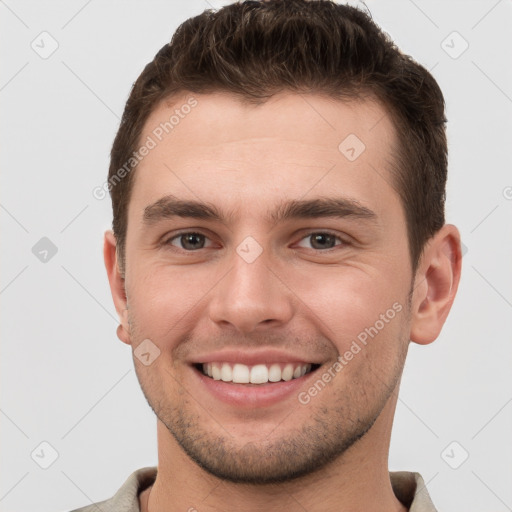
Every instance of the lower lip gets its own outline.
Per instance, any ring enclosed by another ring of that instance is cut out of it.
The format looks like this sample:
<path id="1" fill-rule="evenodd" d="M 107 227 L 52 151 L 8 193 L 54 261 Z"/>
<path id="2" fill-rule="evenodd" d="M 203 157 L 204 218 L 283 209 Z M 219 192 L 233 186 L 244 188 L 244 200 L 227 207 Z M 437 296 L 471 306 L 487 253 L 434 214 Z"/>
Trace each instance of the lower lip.
<path id="1" fill-rule="evenodd" d="M 267 407 L 280 402 L 292 396 L 297 396 L 301 389 L 309 379 L 317 370 L 311 372 L 299 378 L 293 379 L 289 381 L 280 381 L 275 383 L 257 384 L 235 384 L 231 382 L 225 382 L 221 380 L 215 380 L 205 375 L 193 366 L 192 370 L 206 390 L 222 402 L 241 408 Z"/>

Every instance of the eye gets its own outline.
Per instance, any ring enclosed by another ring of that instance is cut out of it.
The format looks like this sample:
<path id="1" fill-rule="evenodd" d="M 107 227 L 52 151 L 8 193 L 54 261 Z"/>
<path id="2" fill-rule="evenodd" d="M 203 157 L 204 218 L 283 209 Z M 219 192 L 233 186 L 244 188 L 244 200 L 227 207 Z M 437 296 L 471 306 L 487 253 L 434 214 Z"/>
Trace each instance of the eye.
<path id="1" fill-rule="evenodd" d="M 185 232 L 174 236 L 168 239 L 164 244 L 169 245 L 188 251 L 187 252 L 198 250 L 206 247 L 206 241 L 209 240 L 206 236 L 200 233 L 196 232 Z"/>
<path id="2" fill-rule="evenodd" d="M 212 246 L 211 240 L 204 234 L 197 232 L 182 232 L 171 237 L 164 242 L 164 245 L 169 245 L 188 252 L 194 252 Z M 302 238 L 298 245 L 301 247 L 306 247 L 303 243 L 309 243 L 311 248 L 316 251 L 327 251 L 333 249 L 337 246 L 349 244 L 336 234 L 326 231 L 317 231 L 311 232 Z M 336 243 L 338 241 L 341 243 Z"/>
<path id="3" fill-rule="evenodd" d="M 312 248 L 315 250 L 327 250 L 332 249 L 338 245 L 347 245 L 347 243 L 338 236 L 332 233 L 328 232 L 321 231 L 319 232 L 312 232 L 307 235 L 301 239 L 301 244 L 304 240 L 308 243 L 311 243 Z M 336 240 L 340 240 L 341 244 L 336 244 Z"/>

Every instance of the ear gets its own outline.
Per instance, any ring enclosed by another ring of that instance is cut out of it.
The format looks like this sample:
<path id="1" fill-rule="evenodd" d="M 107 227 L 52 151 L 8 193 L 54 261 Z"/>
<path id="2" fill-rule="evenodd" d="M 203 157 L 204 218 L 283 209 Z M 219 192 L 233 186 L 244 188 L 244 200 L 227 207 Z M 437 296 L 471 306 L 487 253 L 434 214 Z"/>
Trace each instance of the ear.
<path id="1" fill-rule="evenodd" d="M 131 344 L 129 333 L 127 301 L 125 289 L 125 280 L 121 273 L 118 263 L 116 245 L 116 238 L 111 230 L 105 232 L 104 239 L 104 261 L 108 276 L 111 292 L 116 310 L 120 319 L 120 324 L 117 330 L 117 335 L 120 340 L 127 344 Z"/>
<path id="2" fill-rule="evenodd" d="M 421 257 L 416 274 L 412 299 L 411 324 L 410 340 L 420 344 L 429 344 L 437 338 L 448 315 L 455 297 L 460 279 L 462 255 L 459 230 L 454 226 L 446 224 L 427 242 Z"/>

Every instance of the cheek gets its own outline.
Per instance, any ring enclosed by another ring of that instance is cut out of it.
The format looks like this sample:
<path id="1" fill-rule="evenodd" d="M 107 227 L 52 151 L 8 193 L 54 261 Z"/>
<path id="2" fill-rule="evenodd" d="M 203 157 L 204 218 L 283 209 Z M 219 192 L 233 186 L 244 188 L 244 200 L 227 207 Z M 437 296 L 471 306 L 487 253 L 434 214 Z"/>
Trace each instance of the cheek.
<path id="1" fill-rule="evenodd" d="M 334 344 L 340 355 L 349 350 L 354 340 L 362 342 L 392 336 L 396 337 L 406 308 L 404 302 L 408 289 L 405 284 L 405 277 L 399 275 L 391 258 L 387 261 L 381 258 L 378 262 L 374 261 L 364 264 L 348 263 L 336 267 L 310 263 L 300 267 L 280 267 L 279 273 L 288 288 L 282 288 L 279 299 L 293 304 L 295 318 L 290 318 L 291 322 L 306 321 L 311 329 L 320 333 Z M 171 267 L 160 261 L 150 265 L 133 266 L 128 291 L 130 312 L 136 326 L 136 337 L 142 339 L 149 338 L 163 350 L 171 350 L 187 337 L 197 331 L 199 322 L 214 327 L 206 318 L 209 303 L 219 292 L 215 285 L 224 273 L 218 265 L 187 265 Z"/>
<path id="2" fill-rule="evenodd" d="M 367 389 L 367 385 L 377 390 L 385 376 L 396 371 L 405 346 L 403 338 L 405 331 L 407 308 L 406 300 L 408 289 L 403 282 L 391 279 L 382 268 L 378 272 L 375 268 L 364 272 L 360 269 L 345 268 L 325 279 L 311 280 L 307 304 L 315 312 L 308 319 L 316 325 L 326 339 L 330 340 L 338 353 L 338 373 L 342 377 L 339 383 L 347 381 L 361 383 L 361 389 Z"/>
<path id="3" fill-rule="evenodd" d="M 133 273 L 133 279 L 128 290 L 129 305 L 131 317 L 133 318 L 137 337 L 149 338 L 163 350 L 172 347 L 168 346 L 176 337 L 184 332 L 190 332 L 193 328 L 194 309 L 201 306 L 201 301 L 210 287 L 200 273 L 186 272 L 186 278 L 179 268 L 172 271 L 154 267 L 150 270 L 146 269 Z"/>
<path id="4" fill-rule="evenodd" d="M 339 349 L 343 348 L 359 335 L 376 324 L 379 331 L 388 330 L 391 324 L 400 324 L 402 313 L 405 309 L 404 298 L 404 283 L 389 278 L 389 273 L 384 269 L 366 269 L 351 267 L 341 267 L 337 269 L 326 269 L 311 276 L 296 280 L 294 287 L 299 297 L 304 298 L 304 302 L 315 315 L 317 324 L 321 321 L 325 326 L 325 335 L 330 339 L 336 339 L 341 345 Z"/>

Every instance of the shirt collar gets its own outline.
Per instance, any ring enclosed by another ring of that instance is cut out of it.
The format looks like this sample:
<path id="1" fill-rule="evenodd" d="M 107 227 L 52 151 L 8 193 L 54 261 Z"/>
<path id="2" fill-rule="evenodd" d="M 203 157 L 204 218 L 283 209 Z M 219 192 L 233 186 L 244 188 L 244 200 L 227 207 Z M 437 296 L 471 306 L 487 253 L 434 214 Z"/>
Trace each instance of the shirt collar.
<path id="1" fill-rule="evenodd" d="M 409 512 L 437 512 L 432 502 L 423 479 L 419 473 L 415 472 L 396 471 L 389 473 L 393 491 L 396 497 L 408 508 Z M 157 467 L 146 467 L 134 471 L 128 478 L 123 485 L 112 499 L 107 501 L 112 506 L 111 510 L 116 510 L 116 507 L 122 504 L 122 510 L 129 512 L 140 512 L 139 499 L 138 497 L 141 492 L 154 483 L 157 473 Z"/>

